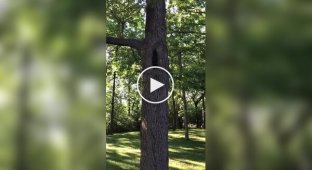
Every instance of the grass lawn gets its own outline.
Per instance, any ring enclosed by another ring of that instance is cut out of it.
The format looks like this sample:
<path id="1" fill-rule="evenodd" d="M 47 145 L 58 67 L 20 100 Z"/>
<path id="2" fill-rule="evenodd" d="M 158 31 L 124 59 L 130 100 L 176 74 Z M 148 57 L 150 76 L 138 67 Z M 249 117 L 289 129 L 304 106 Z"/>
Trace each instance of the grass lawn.
<path id="1" fill-rule="evenodd" d="M 204 136 L 205 134 L 203 129 L 190 129 L 190 140 L 186 141 L 183 137 L 184 137 L 184 130 L 170 131 L 169 134 L 169 166 L 171 170 L 204 170 L 205 162 L 204 152 L 205 148 Z M 139 132 L 130 132 L 128 133 L 116 134 L 107 137 L 107 166 L 108 170 L 118 170 L 122 169 L 131 170 L 139 170 L 140 152 L 140 147 Z"/>

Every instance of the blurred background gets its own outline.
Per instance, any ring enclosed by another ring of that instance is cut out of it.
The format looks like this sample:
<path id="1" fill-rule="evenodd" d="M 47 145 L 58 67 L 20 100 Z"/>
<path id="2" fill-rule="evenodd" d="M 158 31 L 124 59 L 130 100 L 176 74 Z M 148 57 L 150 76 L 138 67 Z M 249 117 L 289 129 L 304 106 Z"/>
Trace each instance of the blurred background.
<path id="1" fill-rule="evenodd" d="M 208 0 L 206 6 L 207 54 L 206 79 L 207 114 L 206 125 L 206 169 L 216 169 L 251 170 L 255 169 L 264 170 L 312 170 L 312 75 L 312 5 L 311 1 L 301 0 L 257 0 L 253 1 L 243 0 Z"/>
<path id="2" fill-rule="evenodd" d="M 0 0 L 0 166 L 0 170 L 17 169 L 21 170 L 30 169 L 34 170 L 105 169 L 105 71 L 106 67 L 105 50 L 105 1 L 99 0 L 84 1 L 80 0 Z"/>

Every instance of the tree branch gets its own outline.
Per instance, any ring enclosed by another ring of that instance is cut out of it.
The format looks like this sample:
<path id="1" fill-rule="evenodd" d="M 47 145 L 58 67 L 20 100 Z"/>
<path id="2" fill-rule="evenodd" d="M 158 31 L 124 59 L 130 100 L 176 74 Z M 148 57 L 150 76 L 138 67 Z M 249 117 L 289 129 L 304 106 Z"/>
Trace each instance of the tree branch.
<path id="1" fill-rule="evenodd" d="M 106 43 L 109 44 L 121 46 L 126 46 L 137 49 L 138 51 L 143 45 L 143 41 L 141 40 L 131 39 L 115 38 L 111 37 L 107 37 L 106 39 Z"/>

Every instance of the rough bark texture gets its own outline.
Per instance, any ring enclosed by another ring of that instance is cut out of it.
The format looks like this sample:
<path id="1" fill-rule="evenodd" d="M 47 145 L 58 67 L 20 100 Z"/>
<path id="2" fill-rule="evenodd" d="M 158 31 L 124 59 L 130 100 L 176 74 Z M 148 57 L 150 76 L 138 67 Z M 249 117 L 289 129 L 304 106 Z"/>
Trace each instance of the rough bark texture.
<path id="1" fill-rule="evenodd" d="M 140 170 L 164 170 L 168 169 L 168 103 L 166 102 L 159 104 L 151 104 L 143 101 L 142 106 L 141 140 L 141 151 Z M 142 51 L 143 67 L 144 69 L 151 66 L 159 66 L 168 70 L 169 66 L 166 43 L 166 11 L 165 0 L 147 0 L 146 13 L 145 42 L 145 47 Z M 167 74 L 158 70 L 153 70 L 143 75 L 144 86 L 143 93 L 149 99 L 153 101 L 158 101 L 165 98 L 168 94 L 168 88 L 169 78 Z M 150 77 L 154 78 L 159 81 L 164 83 L 167 86 L 156 91 L 151 95 L 148 88 L 150 87 L 149 80 Z"/>
<path id="2" fill-rule="evenodd" d="M 168 70 L 169 65 L 166 42 L 166 7 L 165 0 L 146 0 L 146 15 L 145 36 L 145 40 L 128 39 L 107 37 L 105 41 L 109 44 L 112 44 L 120 46 L 128 46 L 137 50 L 142 58 L 142 65 L 143 69 L 153 66 L 159 66 Z M 168 169 L 168 103 L 164 102 L 160 104 L 152 104 L 142 101 L 142 111 L 141 134 L 141 151 L 140 170 L 164 170 Z M 168 94 L 169 76 L 164 72 L 157 70 L 147 71 L 143 76 L 143 95 L 148 99 L 154 101 L 158 101 L 165 98 Z M 150 84 L 149 83 L 150 78 L 153 78 L 165 84 L 166 86 L 150 94 L 149 89 Z"/>

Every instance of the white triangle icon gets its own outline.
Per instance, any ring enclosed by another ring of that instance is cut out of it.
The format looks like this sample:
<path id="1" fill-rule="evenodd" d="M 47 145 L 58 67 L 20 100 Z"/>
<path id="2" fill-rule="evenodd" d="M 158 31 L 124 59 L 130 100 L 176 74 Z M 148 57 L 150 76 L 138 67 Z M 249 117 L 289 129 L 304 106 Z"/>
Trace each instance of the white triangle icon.
<path id="1" fill-rule="evenodd" d="M 152 78 L 150 78 L 150 93 L 151 93 L 160 88 L 163 86 L 164 86 L 164 84 Z"/>

